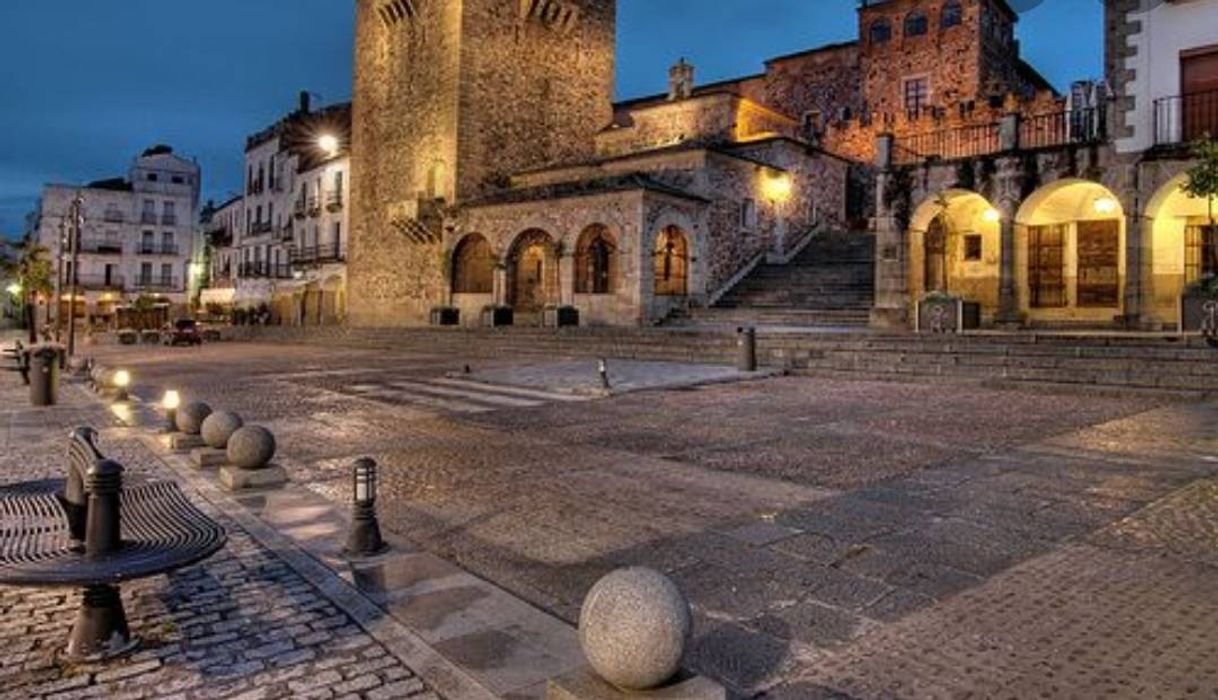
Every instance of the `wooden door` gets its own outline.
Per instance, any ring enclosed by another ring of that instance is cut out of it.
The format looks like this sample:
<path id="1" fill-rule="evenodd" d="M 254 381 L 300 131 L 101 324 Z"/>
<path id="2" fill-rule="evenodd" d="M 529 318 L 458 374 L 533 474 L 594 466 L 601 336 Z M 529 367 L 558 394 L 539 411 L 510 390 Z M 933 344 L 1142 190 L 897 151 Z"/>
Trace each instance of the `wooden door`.
<path id="1" fill-rule="evenodd" d="M 1066 226 L 1060 225 L 1034 226 L 1028 228 L 1029 301 L 1032 308 L 1063 308 L 1067 303 L 1064 280 L 1064 250 Z"/>
<path id="2" fill-rule="evenodd" d="M 1077 306 L 1082 307 L 1118 307 L 1120 301 L 1119 278 L 1120 251 L 1119 222 L 1115 220 L 1078 222 L 1078 255 Z"/>
<path id="3" fill-rule="evenodd" d="M 1185 140 L 1190 141 L 1200 138 L 1205 134 L 1218 135 L 1218 45 L 1186 52 L 1181 55 L 1182 106 L 1183 132 Z"/>

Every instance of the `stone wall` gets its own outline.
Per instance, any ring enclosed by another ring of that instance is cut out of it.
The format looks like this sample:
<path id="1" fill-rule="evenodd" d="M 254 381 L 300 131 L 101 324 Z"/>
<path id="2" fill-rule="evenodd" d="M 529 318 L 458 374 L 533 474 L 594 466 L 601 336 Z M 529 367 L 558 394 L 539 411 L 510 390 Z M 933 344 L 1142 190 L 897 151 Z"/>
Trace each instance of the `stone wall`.
<path id="1" fill-rule="evenodd" d="M 620 112 L 615 121 L 615 127 L 596 136 L 597 156 L 607 158 L 633 154 L 683 144 L 701 144 L 732 143 L 776 134 L 793 137 L 799 132 L 795 120 L 764 105 L 728 92 L 716 92 L 681 100 L 656 103 Z"/>

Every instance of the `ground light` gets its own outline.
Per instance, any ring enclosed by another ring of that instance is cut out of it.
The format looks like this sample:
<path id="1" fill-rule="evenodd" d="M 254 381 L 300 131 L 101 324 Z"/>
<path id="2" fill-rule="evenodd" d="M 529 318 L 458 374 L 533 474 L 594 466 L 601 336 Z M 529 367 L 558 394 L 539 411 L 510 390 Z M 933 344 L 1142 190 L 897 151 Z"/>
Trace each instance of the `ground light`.
<path id="1" fill-rule="evenodd" d="M 130 373 L 126 370 L 121 369 L 116 371 L 113 378 L 113 382 L 116 389 L 116 394 L 115 399 L 118 401 L 126 401 L 128 398 L 128 391 L 131 381 Z"/>
<path id="2" fill-rule="evenodd" d="M 176 413 L 181 404 L 181 398 L 179 392 L 175 390 L 167 390 L 164 395 L 161 402 L 161 406 L 165 413 L 167 422 L 167 428 L 168 432 L 176 432 Z"/>
<path id="3" fill-rule="evenodd" d="M 352 525 L 344 552 L 351 557 L 365 557 L 374 556 L 383 552 L 388 548 L 382 537 L 376 512 L 377 478 L 378 464 L 370 458 L 361 458 L 352 465 L 353 509 Z"/>

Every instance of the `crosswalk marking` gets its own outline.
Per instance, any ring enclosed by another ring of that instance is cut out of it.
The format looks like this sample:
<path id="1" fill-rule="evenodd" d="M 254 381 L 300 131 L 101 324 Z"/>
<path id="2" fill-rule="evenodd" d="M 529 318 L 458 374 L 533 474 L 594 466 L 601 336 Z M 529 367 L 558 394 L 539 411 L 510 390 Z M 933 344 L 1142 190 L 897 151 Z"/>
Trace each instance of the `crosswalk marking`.
<path id="1" fill-rule="evenodd" d="M 483 413 L 494 410 L 492 406 L 474 404 L 467 402 L 441 398 L 419 393 L 409 392 L 387 386 L 375 391 L 365 392 L 358 392 L 356 396 L 393 403 L 403 403 L 414 404 L 455 413 Z"/>
<path id="2" fill-rule="evenodd" d="M 387 381 L 381 382 L 360 381 L 342 386 L 340 392 L 361 398 L 393 404 L 418 406 L 423 408 L 455 413 L 477 414 L 508 408 L 535 408 L 549 403 L 582 402 L 592 398 L 517 387 L 494 385 L 462 379 L 436 378 Z"/>
<path id="3" fill-rule="evenodd" d="M 414 382 L 404 381 L 400 382 L 392 382 L 390 386 L 435 395 L 465 399 L 507 407 L 533 407 L 542 405 L 544 401 L 516 398 L 487 392 L 436 386 Z"/>
<path id="4" fill-rule="evenodd" d="M 480 382 L 450 378 L 438 378 L 430 381 L 435 384 L 462 387 L 475 390 L 492 391 L 498 393 L 537 399 L 552 402 L 584 402 L 589 400 L 593 397 L 567 394 L 503 385 L 491 385 Z"/>

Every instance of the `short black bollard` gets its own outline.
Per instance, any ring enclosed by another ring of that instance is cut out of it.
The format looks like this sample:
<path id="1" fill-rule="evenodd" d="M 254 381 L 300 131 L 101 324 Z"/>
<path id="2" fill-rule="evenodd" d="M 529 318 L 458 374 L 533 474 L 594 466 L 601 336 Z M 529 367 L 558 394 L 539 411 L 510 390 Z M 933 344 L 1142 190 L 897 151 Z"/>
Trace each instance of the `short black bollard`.
<path id="1" fill-rule="evenodd" d="M 377 463 L 369 458 L 360 458 L 353 465 L 353 519 L 344 553 L 350 557 L 371 557 L 385 552 L 388 548 L 382 537 L 376 512 L 377 470 Z"/>
<path id="2" fill-rule="evenodd" d="M 57 398 L 60 374 L 60 352 L 52 346 L 42 346 L 29 353 L 30 401 L 32 406 L 39 407 L 54 406 L 57 402 Z"/>
<path id="3" fill-rule="evenodd" d="M 608 369 L 607 360 L 602 358 L 598 362 L 598 371 L 602 389 L 607 391 L 611 389 L 611 385 L 608 373 Z"/>
<path id="4" fill-rule="evenodd" d="M 91 559 L 102 558 L 118 550 L 120 546 L 121 515 L 120 506 L 123 467 L 115 461 L 102 459 L 96 462 L 89 470 L 86 476 L 86 490 L 88 494 L 88 502 L 85 532 L 85 548 L 86 556 Z"/>
<path id="5" fill-rule="evenodd" d="M 124 653 L 134 647 L 136 643 L 131 637 L 119 590 L 116 586 L 97 584 L 85 587 L 80 611 L 71 632 L 68 647 L 68 658 L 74 660 L 94 660 L 107 658 Z M 85 556 L 90 559 L 103 559 L 119 550 L 121 546 L 120 534 L 121 520 L 120 506 L 123 467 L 119 463 L 109 460 L 99 460 L 89 469 L 86 479 L 88 506 L 85 533 Z"/>
<path id="6" fill-rule="evenodd" d="M 738 360 L 737 367 L 739 371 L 746 372 L 756 372 L 758 367 L 757 364 L 756 341 L 756 329 L 752 327 L 743 327 L 738 329 Z"/>

